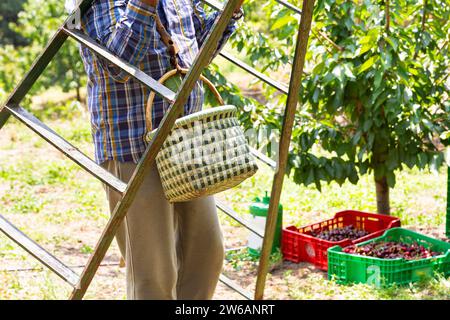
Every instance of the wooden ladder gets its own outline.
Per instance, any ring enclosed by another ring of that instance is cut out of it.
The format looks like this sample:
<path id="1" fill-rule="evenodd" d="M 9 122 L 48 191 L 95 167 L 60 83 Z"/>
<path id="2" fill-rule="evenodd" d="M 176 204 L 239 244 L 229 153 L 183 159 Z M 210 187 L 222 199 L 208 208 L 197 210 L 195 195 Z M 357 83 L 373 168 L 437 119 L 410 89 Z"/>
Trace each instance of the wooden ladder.
<path id="1" fill-rule="evenodd" d="M 57 31 L 42 53 L 35 61 L 26 75 L 10 95 L 0 110 L 0 130 L 12 115 L 93 176 L 118 192 L 122 195 L 98 241 L 95 248 L 81 274 L 79 275 L 23 233 L 0 214 L 0 230 L 34 257 L 73 287 L 70 299 L 79 300 L 83 298 L 119 227 L 123 220 L 155 158 L 177 119 L 181 114 L 192 90 L 210 60 L 221 37 L 231 19 L 239 0 L 228 0 L 225 6 L 214 0 L 202 0 L 207 4 L 221 13 L 177 92 L 174 92 L 137 68 L 118 58 L 85 34 L 77 30 L 68 27 L 78 13 L 83 16 L 95 0 L 83 0 Z M 69 36 L 98 55 L 117 66 L 170 102 L 170 107 L 160 124 L 155 135 L 147 147 L 128 185 L 104 169 L 22 107 L 20 103 Z M 303 11 L 284 0 L 274 0 L 301 15 L 294 60 L 289 87 L 275 81 L 227 53 L 220 53 L 223 57 L 282 92 L 288 96 L 279 146 L 279 160 L 275 162 L 253 148 L 252 153 L 259 159 L 273 168 L 274 174 L 269 211 L 265 231 L 261 230 L 244 219 L 223 202 L 217 201 L 218 208 L 264 240 L 260 260 L 255 294 L 253 295 L 225 276 L 220 275 L 220 281 L 246 298 L 263 299 L 265 282 L 268 270 L 268 265 L 275 232 L 277 213 L 284 177 L 295 114 L 299 99 L 299 95 L 315 0 L 303 0 Z"/>

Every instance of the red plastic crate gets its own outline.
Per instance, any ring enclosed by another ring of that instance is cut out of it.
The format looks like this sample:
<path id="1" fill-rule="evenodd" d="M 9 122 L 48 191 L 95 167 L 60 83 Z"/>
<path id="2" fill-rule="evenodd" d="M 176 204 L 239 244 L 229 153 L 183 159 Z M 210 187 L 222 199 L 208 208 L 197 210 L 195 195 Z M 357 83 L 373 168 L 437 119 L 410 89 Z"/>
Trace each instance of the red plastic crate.
<path id="1" fill-rule="evenodd" d="M 297 263 L 302 262 L 309 262 L 314 264 L 322 270 L 327 270 L 327 249 L 337 245 L 344 247 L 371 239 L 380 236 L 388 229 L 395 227 L 400 227 L 400 218 L 377 214 L 351 210 L 347 210 L 336 213 L 334 218 L 300 228 L 293 226 L 283 229 L 282 236 L 282 243 L 281 247 L 284 259 Z M 356 229 L 362 229 L 370 233 L 368 235 L 355 240 L 346 239 L 336 242 L 328 241 L 311 236 L 311 231 L 321 231 L 344 227 L 352 224 Z"/>

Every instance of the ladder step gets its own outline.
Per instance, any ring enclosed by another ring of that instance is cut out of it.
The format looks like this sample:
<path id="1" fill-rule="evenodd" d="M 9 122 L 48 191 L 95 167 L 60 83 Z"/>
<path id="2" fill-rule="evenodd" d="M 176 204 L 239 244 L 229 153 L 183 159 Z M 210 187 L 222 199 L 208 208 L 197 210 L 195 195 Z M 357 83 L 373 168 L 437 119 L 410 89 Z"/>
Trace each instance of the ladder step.
<path id="1" fill-rule="evenodd" d="M 173 91 L 169 89 L 151 77 L 134 66 L 117 57 L 105 48 L 100 45 L 82 32 L 78 30 L 64 28 L 63 31 L 74 39 L 94 52 L 115 65 L 119 67 L 140 82 L 153 90 L 171 103 L 175 102 L 176 95 Z"/>
<path id="2" fill-rule="evenodd" d="M 239 216 L 238 213 L 218 199 L 216 199 L 216 204 L 217 208 L 218 208 L 226 214 L 238 222 L 252 232 L 258 236 L 262 238 L 264 237 L 264 231 L 262 231 L 259 227 L 255 226 L 250 222 L 246 219 Z"/>
<path id="3" fill-rule="evenodd" d="M 281 4 L 287 8 L 295 12 L 296 13 L 301 15 L 302 13 L 301 9 L 285 0 L 274 0 L 277 2 Z"/>
<path id="4" fill-rule="evenodd" d="M 72 270 L 28 237 L 13 225 L 0 214 L 0 230 L 12 240 L 18 244 L 43 264 L 53 271 L 60 277 L 74 287 L 76 287 L 79 279 L 79 276 Z"/>
<path id="5" fill-rule="evenodd" d="M 9 112 L 18 119 L 43 138 L 54 146 L 68 157 L 79 165 L 92 175 L 115 190 L 122 194 L 126 191 L 127 185 L 119 179 L 98 165 L 92 160 L 44 124 L 38 119 L 21 107 L 11 107 L 7 105 L 6 107 Z"/>
<path id="6" fill-rule="evenodd" d="M 231 55 L 231 54 L 225 52 L 221 52 L 220 55 L 226 59 L 254 76 L 268 84 L 281 92 L 287 95 L 289 91 L 289 90 L 288 86 L 273 79 L 258 71 L 252 67 Z"/>
<path id="7" fill-rule="evenodd" d="M 224 275 L 222 273 L 219 278 L 220 282 L 221 282 L 244 297 L 248 300 L 253 300 L 252 294 L 248 292 L 240 286 L 238 285 L 233 281 Z"/>
<path id="8" fill-rule="evenodd" d="M 269 157 L 265 155 L 257 150 L 251 147 L 250 148 L 250 152 L 258 159 L 264 163 L 269 166 L 274 170 L 276 170 L 277 166 L 277 163 Z"/>
<path id="9" fill-rule="evenodd" d="M 298 14 L 302 14 L 302 12 L 299 8 L 285 0 L 275 0 L 275 1 Z M 202 0 L 203 2 L 212 8 L 213 8 L 222 12 L 224 4 L 215 0 Z"/>
<path id="10" fill-rule="evenodd" d="M 218 11 L 223 11 L 224 4 L 215 0 L 202 0 L 203 2 L 212 8 Z"/>

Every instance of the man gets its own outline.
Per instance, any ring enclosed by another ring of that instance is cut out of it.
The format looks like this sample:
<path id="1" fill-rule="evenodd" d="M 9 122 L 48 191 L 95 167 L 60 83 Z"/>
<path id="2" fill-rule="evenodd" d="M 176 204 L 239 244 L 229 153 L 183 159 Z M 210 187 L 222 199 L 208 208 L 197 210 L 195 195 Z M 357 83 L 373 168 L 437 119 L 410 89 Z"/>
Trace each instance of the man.
<path id="1" fill-rule="evenodd" d="M 122 255 L 126 260 L 127 299 L 211 299 L 218 281 L 224 258 L 224 246 L 213 197 L 207 197 L 184 203 L 171 204 L 165 199 L 156 165 L 144 181 L 116 237 Z M 190 68 L 218 14 L 206 15 L 199 0 L 150 0 L 96 0 L 82 19 L 81 28 L 91 37 L 106 47 L 113 53 L 156 79 L 172 68 L 168 50 L 156 28 L 156 19 L 159 18 L 178 48 L 178 61 L 181 67 Z M 146 133 L 145 110 L 149 90 L 120 69 L 82 47 L 81 54 L 88 77 L 88 106 L 90 111 L 96 162 L 124 181 L 129 180 L 146 148 L 144 137 Z M 198 83 L 185 106 L 185 115 L 202 109 L 203 97 L 202 86 Z M 170 105 L 158 96 L 153 105 L 152 122 L 155 129 Z M 218 47 L 217 53 L 235 29 L 235 21 L 243 15 L 239 6 Z M 120 199 L 120 195 L 105 186 L 111 212 Z"/>

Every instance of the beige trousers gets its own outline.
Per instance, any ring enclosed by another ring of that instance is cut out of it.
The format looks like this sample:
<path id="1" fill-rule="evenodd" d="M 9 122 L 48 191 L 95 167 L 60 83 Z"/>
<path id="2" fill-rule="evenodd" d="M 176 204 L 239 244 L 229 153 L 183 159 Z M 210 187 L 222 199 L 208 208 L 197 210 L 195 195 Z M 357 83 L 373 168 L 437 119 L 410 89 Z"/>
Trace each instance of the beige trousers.
<path id="1" fill-rule="evenodd" d="M 207 197 L 188 202 L 172 204 L 165 199 L 158 172 L 155 165 L 146 177 L 116 236 L 121 253 L 126 262 L 127 298 L 132 300 L 199 299 L 211 299 L 214 293 L 222 267 L 224 258 L 224 250 L 222 233 L 217 214 L 213 197 Z M 124 182 L 128 182 L 132 175 L 137 165 L 131 162 L 107 161 L 101 165 Z M 105 185 L 111 213 L 121 198 L 119 194 Z"/>

